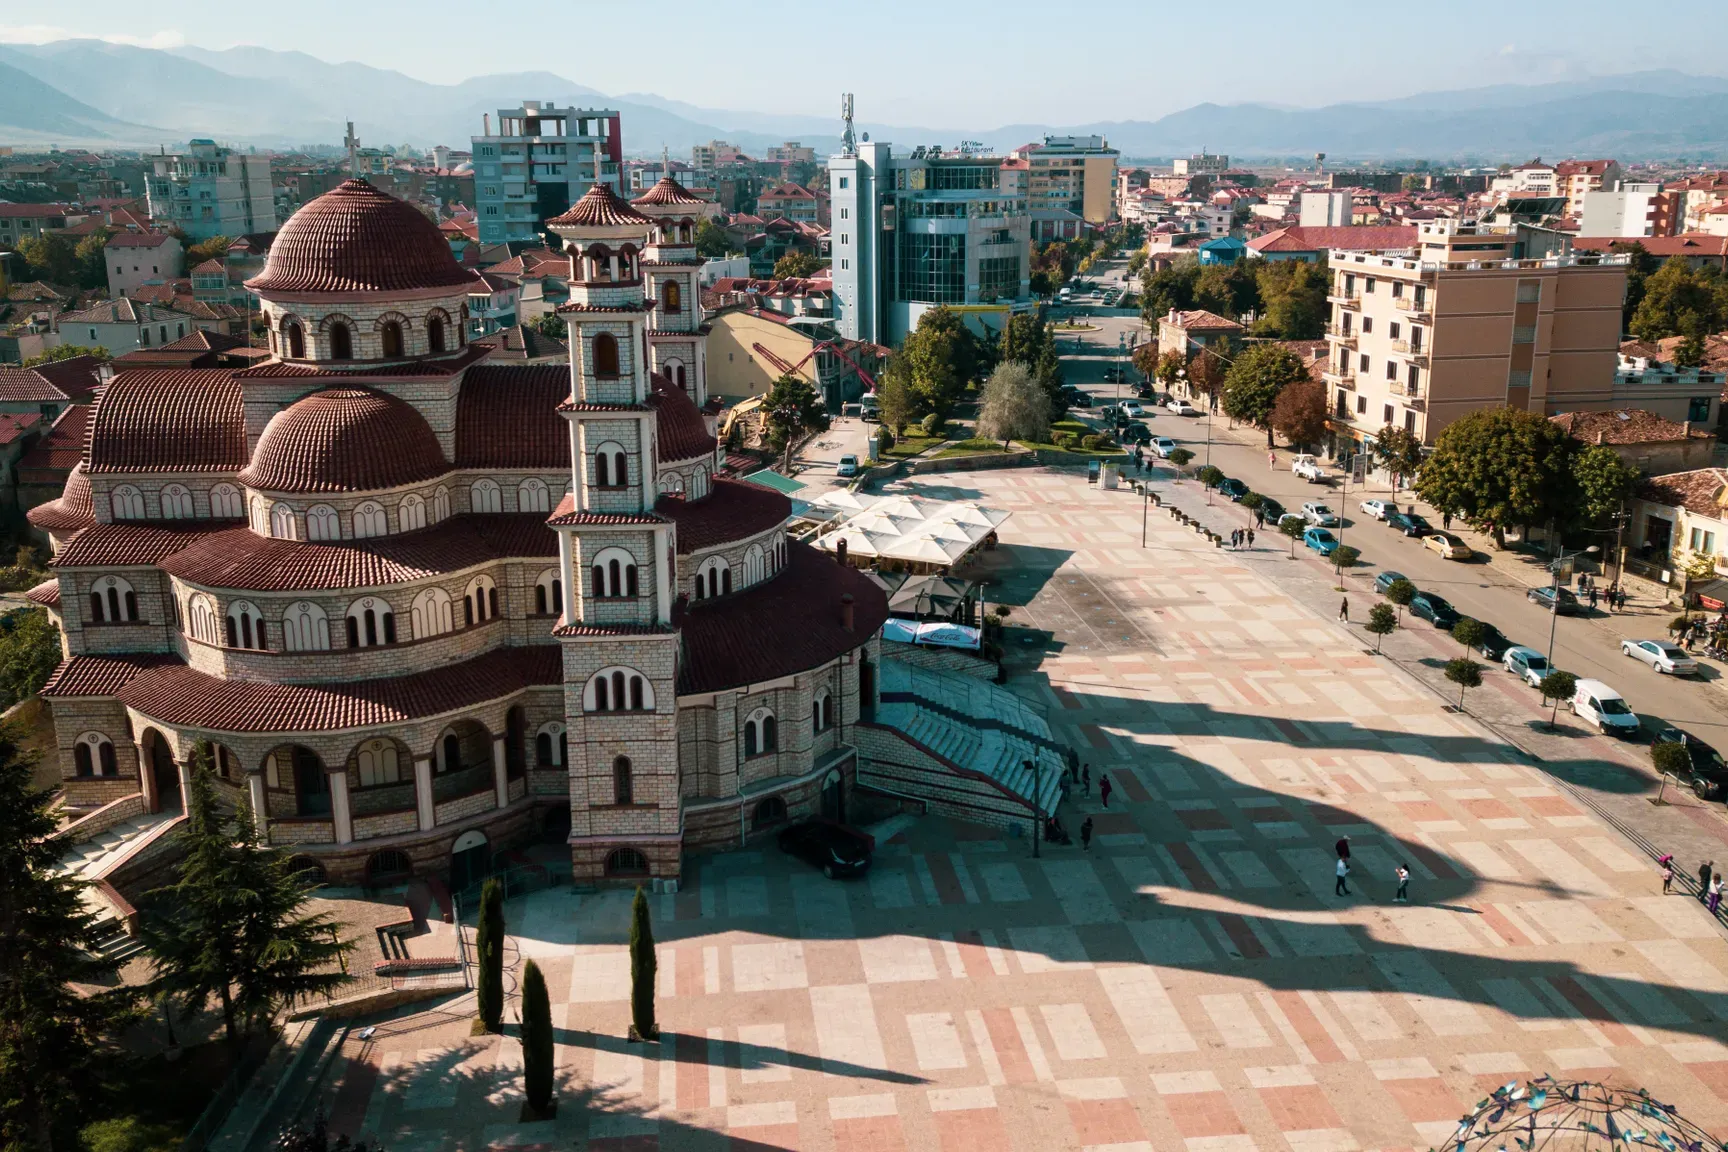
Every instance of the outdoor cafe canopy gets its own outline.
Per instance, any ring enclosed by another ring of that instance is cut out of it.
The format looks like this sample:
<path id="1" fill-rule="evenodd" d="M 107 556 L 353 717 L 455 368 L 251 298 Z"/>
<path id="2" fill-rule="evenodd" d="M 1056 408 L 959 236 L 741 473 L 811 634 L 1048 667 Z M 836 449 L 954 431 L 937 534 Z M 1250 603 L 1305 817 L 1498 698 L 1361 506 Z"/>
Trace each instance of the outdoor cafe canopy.
<path id="1" fill-rule="evenodd" d="M 847 494 L 847 500 L 861 504 L 815 540 L 819 547 L 834 553 L 843 540 L 850 558 L 893 560 L 945 567 L 957 563 L 1009 518 L 1009 512 L 966 502 L 937 501 L 902 495 L 877 498 L 865 504 L 856 494 Z"/>

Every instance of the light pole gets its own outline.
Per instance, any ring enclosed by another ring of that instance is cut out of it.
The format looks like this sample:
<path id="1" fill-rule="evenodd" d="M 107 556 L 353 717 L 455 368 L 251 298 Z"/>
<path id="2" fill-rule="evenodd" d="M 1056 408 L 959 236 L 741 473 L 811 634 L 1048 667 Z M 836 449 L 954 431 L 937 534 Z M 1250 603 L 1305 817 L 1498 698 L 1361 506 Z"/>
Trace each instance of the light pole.
<path id="1" fill-rule="evenodd" d="M 1559 602 L 1559 575 L 1562 567 L 1566 560 L 1580 555 L 1589 554 L 1593 555 L 1599 552 L 1599 547 L 1592 545 L 1582 550 L 1568 553 L 1562 548 L 1549 566 L 1554 578 L 1551 585 L 1551 628 L 1547 656 L 1550 671 L 1553 671 L 1553 650 L 1556 636 Z"/>

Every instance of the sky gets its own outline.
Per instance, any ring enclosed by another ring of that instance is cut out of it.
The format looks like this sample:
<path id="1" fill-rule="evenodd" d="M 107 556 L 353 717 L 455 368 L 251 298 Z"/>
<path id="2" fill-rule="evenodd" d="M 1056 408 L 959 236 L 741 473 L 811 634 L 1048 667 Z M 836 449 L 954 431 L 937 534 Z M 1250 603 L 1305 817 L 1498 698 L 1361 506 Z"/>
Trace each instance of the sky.
<path id="1" fill-rule="evenodd" d="M 1580 0 L 1526 18 L 1497 20 L 1494 8 L 1383 5 L 1370 11 L 1311 0 L 1238 0 L 1222 5 L 1146 0 L 1096 0 L 1088 5 L 1002 0 L 987 4 L 931 0 L 871 0 L 846 4 L 726 5 L 690 0 L 544 0 L 527 8 L 469 0 L 299 0 L 287 7 L 230 0 L 183 0 L 165 7 L 128 0 L 84 0 L 62 7 L 31 0 L 0 0 L 0 42 L 93 37 L 153 47 L 250 45 L 301 51 L 330 62 L 353 60 L 442 84 L 491 73 L 544 69 L 613 97 L 646 92 L 702 107 L 838 118 L 838 93 L 854 91 L 860 120 L 888 124 L 992 127 L 1021 122 L 1080 123 L 1157 117 L 1202 102 L 1311 106 L 1502 83 L 1533 83 L 1661 68 L 1712 74 L 1728 72 L 1728 28 L 1720 0 L 1674 0 L 1659 21 L 1629 17 L 1624 0 Z M 651 64 L 632 49 L 652 44 Z"/>

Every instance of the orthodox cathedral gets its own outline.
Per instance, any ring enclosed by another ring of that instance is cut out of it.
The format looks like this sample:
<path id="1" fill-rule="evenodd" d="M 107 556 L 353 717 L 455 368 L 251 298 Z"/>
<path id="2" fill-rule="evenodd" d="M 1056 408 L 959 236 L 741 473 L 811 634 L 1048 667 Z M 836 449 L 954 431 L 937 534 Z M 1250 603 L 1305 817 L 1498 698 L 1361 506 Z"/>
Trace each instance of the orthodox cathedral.
<path id="1" fill-rule="evenodd" d="M 675 881 L 685 851 L 736 845 L 803 815 L 842 817 L 857 776 L 856 726 L 878 699 L 885 596 L 867 577 L 788 537 L 785 495 L 726 475 L 708 418 L 695 225 L 710 207 L 668 177 L 630 203 L 599 184 L 550 224 L 572 263 L 568 364 L 495 364 L 467 338 L 467 296 L 473 283 L 429 219 L 358 179 L 311 201 L 282 228 L 252 288 L 269 323 L 271 358 L 247 368 L 121 371 L 94 403 L 84 457 L 59 498 L 29 513 L 54 546 L 56 577 L 28 593 L 57 619 L 66 657 L 47 685 L 68 801 L 88 808 L 131 797 L 151 812 L 181 805 L 197 747 L 207 743 L 218 785 L 232 802 L 246 797 L 263 833 L 334 884 L 449 873 L 458 887 L 528 841 L 567 842 L 576 883 Z"/>

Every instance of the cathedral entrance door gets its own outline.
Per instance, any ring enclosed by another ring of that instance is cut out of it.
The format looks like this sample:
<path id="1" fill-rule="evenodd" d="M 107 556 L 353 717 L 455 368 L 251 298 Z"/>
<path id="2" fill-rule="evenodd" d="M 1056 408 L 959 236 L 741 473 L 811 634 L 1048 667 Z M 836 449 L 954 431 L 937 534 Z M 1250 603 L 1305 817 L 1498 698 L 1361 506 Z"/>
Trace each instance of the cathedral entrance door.
<path id="1" fill-rule="evenodd" d="M 471 830 L 458 837 L 452 848 L 450 880 L 449 885 L 452 892 L 461 893 L 478 885 L 489 873 L 489 860 L 488 843 L 484 834 L 476 830 Z"/>

